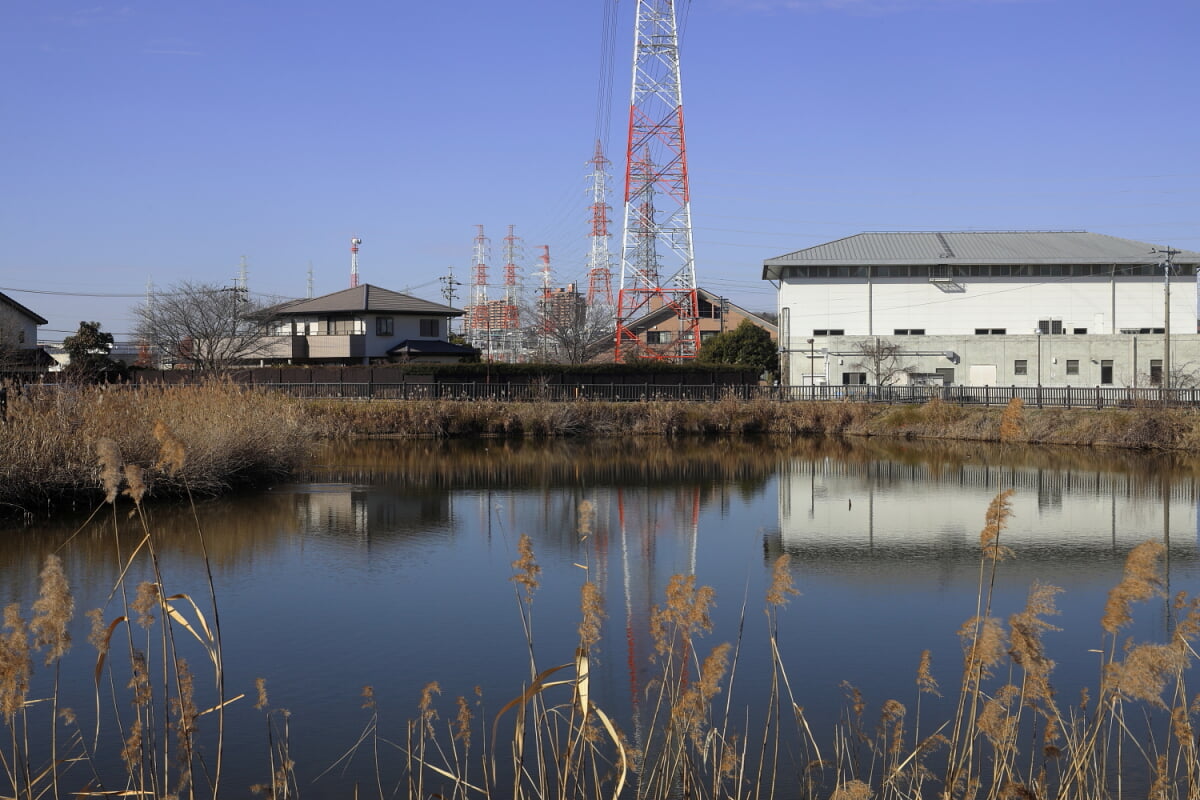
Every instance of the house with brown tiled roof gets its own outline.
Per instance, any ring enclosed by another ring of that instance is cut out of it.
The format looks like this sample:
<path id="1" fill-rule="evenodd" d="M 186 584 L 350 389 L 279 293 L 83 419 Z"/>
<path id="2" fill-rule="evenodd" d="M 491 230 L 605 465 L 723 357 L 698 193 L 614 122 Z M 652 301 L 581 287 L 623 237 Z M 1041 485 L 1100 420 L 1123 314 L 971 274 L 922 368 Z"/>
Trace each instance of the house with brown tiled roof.
<path id="1" fill-rule="evenodd" d="M 303 364 L 365 364 L 415 360 L 438 363 L 454 363 L 475 354 L 475 349 L 448 342 L 452 319 L 463 314 L 461 310 L 369 284 L 364 284 L 315 298 L 288 302 L 267 310 L 264 314 L 271 338 L 257 360 Z"/>

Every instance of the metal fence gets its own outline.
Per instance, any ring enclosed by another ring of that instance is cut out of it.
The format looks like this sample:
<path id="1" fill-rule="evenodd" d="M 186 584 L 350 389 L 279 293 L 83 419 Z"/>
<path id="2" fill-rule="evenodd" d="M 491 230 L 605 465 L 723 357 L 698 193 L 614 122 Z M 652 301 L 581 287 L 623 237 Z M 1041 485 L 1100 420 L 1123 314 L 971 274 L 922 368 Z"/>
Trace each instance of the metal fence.
<path id="1" fill-rule="evenodd" d="M 396 401 L 413 400 L 543 402 L 606 401 L 611 402 L 682 401 L 713 402 L 726 398 L 745 400 L 763 399 L 785 402 L 861 402 L 891 404 L 922 404 L 935 399 L 958 405 L 1004 406 L 1016 397 L 1031 407 L 1087 408 L 1200 407 L 1200 388 L 1165 389 L 1161 388 L 1066 387 L 803 385 L 779 386 L 703 384 L 515 384 L 476 382 L 459 383 L 307 382 L 303 383 L 240 383 L 248 389 L 283 393 L 296 398 L 365 401 Z M 70 384 L 27 384 L 18 391 L 22 395 L 76 390 L 80 387 Z M 152 384 L 107 384 L 108 391 L 133 391 Z"/>
<path id="2" fill-rule="evenodd" d="M 1017 396 L 1029 407 L 1112 408 L 1147 406 L 1200 407 L 1200 389 L 1085 387 L 1044 387 L 892 386 L 841 385 L 789 386 L 622 384 L 539 385 L 471 383 L 406 384 L 390 383 L 294 383 L 290 384 L 259 384 L 254 388 L 283 392 L 302 399 L 502 401 L 523 402 L 615 401 L 620 402 L 663 400 L 711 402 L 726 398 L 789 401 L 837 401 L 894 404 L 922 404 L 936 398 L 949 403 L 961 405 L 1004 406 Z"/>

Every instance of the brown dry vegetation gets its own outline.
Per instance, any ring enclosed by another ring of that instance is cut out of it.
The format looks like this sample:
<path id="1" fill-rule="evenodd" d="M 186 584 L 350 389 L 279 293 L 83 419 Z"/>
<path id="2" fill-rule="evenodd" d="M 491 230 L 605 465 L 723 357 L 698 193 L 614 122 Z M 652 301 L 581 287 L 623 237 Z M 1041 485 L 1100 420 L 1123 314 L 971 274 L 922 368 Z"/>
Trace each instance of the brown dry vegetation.
<path id="1" fill-rule="evenodd" d="M 1099 446 L 1137 449 L 1190 450 L 1200 444 L 1200 411 L 1146 407 L 1116 410 L 1035 409 L 1015 403 L 1003 408 L 960 407 L 935 400 L 923 405 L 889 406 L 844 402 L 780 402 L 762 398 L 744 402 L 731 396 L 712 403 L 658 400 L 622 403 L 603 402 L 399 401 L 394 402 L 300 401 L 216 381 L 202 386 L 32 389 L 11 399 L 0 443 L 0 508 L 29 510 L 68 498 L 88 500 L 101 476 L 95 447 L 106 439 L 108 470 L 144 487 L 152 495 L 180 494 L 186 490 L 208 494 L 288 474 L 317 440 L 360 437 L 507 438 L 772 435 L 786 437 L 837 436 Z M 156 425 L 189 450 L 188 466 L 173 477 L 158 463 Z M 144 471 L 122 469 L 124 464 L 140 465 Z"/>
<path id="2" fill-rule="evenodd" d="M 712 403 L 678 401 L 533 403 L 430 401 L 359 403 L 319 401 L 306 406 L 321 435 L 333 438 L 360 436 L 505 436 L 754 435 L 837 435 L 1097 446 L 1143 449 L 1191 449 L 1200 443 L 1200 410 L 1143 407 L 1115 410 L 1037 409 L 1015 403 L 1005 407 L 963 407 L 934 400 L 922 405 L 889 406 L 846 402 L 780 402 L 764 399 L 745 401 L 729 398 Z"/>
<path id="3" fill-rule="evenodd" d="M 7 421 L 0 425 L 0 504 L 28 509 L 73 496 L 89 502 L 97 493 L 102 467 L 97 456 L 97 446 L 103 441 L 109 472 L 121 477 L 124 464 L 143 467 L 126 472 L 135 482 L 140 478 L 152 493 L 179 494 L 186 490 L 207 494 L 286 474 L 308 450 L 314 437 L 299 403 L 224 383 L 211 383 L 203 386 L 122 388 L 86 387 L 46 390 L 29 389 L 9 401 Z M 171 443 L 185 446 L 189 455 L 183 468 L 170 475 L 171 449 L 159 447 Z"/>

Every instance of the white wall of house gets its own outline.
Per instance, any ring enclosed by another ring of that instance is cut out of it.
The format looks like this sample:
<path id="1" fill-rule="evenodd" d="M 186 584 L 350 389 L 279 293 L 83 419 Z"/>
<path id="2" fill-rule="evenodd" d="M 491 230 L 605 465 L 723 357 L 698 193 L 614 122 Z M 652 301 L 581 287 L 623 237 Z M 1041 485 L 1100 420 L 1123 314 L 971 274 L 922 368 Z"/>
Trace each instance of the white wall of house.
<path id="1" fill-rule="evenodd" d="M 911 370 L 914 375 L 897 374 L 892 384 L 922 383 L 984 386 L 1077 386 L 1148 387 L 1161 371 L 1164 357 L 1164 335 L 1141 335 L 1021 335 L 1011 336 L 845 336 L 819 337 L 788 354 L 788 382 L 794 385 L 852 383 L 862 379 L 846 375 L 866 373 L 865 382 L 874 383 L 871 360 L 864 356 L 861 345 L 872 346 L 877 340 L 898 347 L 895 366 Z M 1175 386 L 1200 385 L 1200 335 L 1189 333 L 1171 336 L 1171 370 Z"/>
<path id="2" fill-rule="evenodd" d="M 273 334 L 279 336 L 306 336 L 309 359 L 334 358 L 370 359 L 386 357 L 388 351 L 400 343 L 411 339 L 446 340 L 449 333 L 449 319 L 439 316 L 392 313 L 369 313 L 351 317 L 334 318 L 315 316 L 297 317 L 273 322 L 271 328 Z M 274 358 L 285 357 L 291 352 L 291 340 L 270 345 L 262 357 Z"/>
<path id="3" fill-rule="evenodd" d="M 1086 329 L 1089 334 L 1108 334 L 1131 328 L 1162 328 L 1164 308 L 1162 277 L 1119 277 L 1116 282 L 1103 278 L 1073 278 L 1059 282 L 1043 279 L 1037 282 L 999 279 L 976 281 L 960 279 L 953 285 L 919 279 L 875 278 L 868 284 L 865 279 L 787 279 L 781 282 L 778 298 L 780 313 L 787 308 L 792 338 L 807 339 L 817 330 L 842 329 L 849 335 L 893 335 L 896 329 L 922 328 L 930 335 L 971 334 L 978 328 L 1006 329 L 1009 334 L 1033 333 L 1040 319 L 1058 319 L 1066 329 Z M 1173 280 L 1170 293 L 1173 331 L 1196 333 L 1197 295 L 1195 278 Z"/>
<path id="4" fill-rule="evenodd" d="M 952 285 L 914 278 L 860 278 L 784 279 L 779 286 L 780 342 L 789 384 L 841 383 L 857 338 L 878 336 L 901 346 L 912 366 L 922 375 L 953 368 L 955 384 L 971 384 L 973 379 L 1000 385 L 1038 385 L 1037 363 L 1041 364 L 1041 385 L 1101 385 L 1103 362 L 1112 362 L 1112 386 L 1148 385 L 1152 359 L 1162 359 L 1162 333 L 1133 333 L 1164 328 L 1164 283 L 1161 277 L 1145 276 L 1095 277 L 1028 281 L 1000 278 L 977 279 L 959 278 Z M 1171 282 L 1172 374 L 1186 369 L 1200 374 L 1200 339 L 1197 335 L 1197 283 L 1191 277 Z M 1035 336 L 1041 322 L 1051 322 L 1054 335 Z M 1066 360 L 1078 361 L 1078 373 L 1066 374 Z M 1015 362 L 1026 361 L 1024 375 Z M 976 335 L 983 328 L 996 334 Z"/>

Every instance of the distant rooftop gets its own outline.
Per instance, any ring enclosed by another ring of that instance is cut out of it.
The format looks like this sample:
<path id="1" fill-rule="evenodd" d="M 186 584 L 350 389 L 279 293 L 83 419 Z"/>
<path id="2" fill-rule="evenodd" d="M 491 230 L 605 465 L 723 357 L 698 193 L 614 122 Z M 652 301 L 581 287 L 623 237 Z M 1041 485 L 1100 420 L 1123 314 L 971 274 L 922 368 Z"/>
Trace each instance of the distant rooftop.
<path id="1" fill-rule="evenodd" d="M 44 325 L 49 324 L 47 320 L 0 291 L 0 302 L 11 307 L 34 321 L 36 325 Z"/>
<path id="2" fill-rule="evenodd" d="M 365 312 L 385 312 L 434 315 L 441 316 L 461 316 L 464 312 L 449 306 L 436 303 L 368 284 L 358 286 L 311 299 L 294 301 L 280 305 L 271 310 L 275 314 L 300 315 Z"/>
<path id="3" fill-rule="evenodd" d="M 943 232 L 866 232 L 764 260 L 763 279 L 778 280 L 781 267 L 799 265 L 851 266 L 875 265 L 988 264 L 1156 264 L 1162 260 L 1164 246 L 1082 231 L 947 231 Z M 1200 252 L 1180 251 L 1171 258 L 1177 264 L 1200 264 Z"/>

